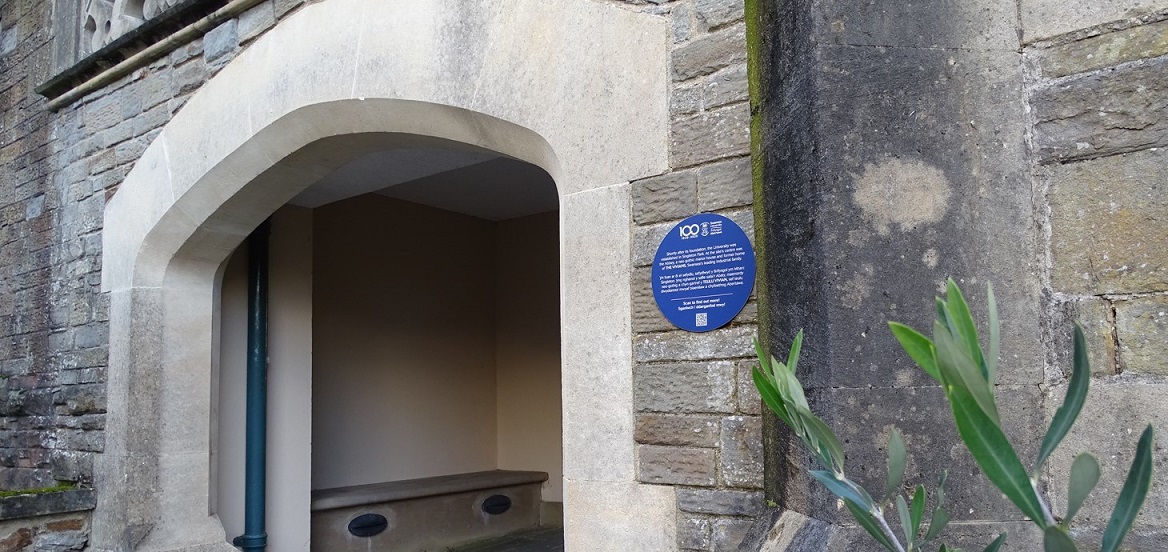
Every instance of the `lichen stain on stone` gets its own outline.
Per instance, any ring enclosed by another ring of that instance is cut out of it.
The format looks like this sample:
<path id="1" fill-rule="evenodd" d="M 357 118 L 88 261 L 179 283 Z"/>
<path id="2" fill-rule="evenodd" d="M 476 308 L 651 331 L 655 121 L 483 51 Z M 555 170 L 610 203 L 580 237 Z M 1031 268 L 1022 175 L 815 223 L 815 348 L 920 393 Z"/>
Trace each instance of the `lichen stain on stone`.
<path id="1" fill-rule="evenodd" d="M 874 269 L 873 265 L 866 263 L 862 265 L 861 270 L 855 273 L 848 281 L 841 284 L 839 289 L 840 293 L 839 295 L 842 305 L 854 310 L 858 310 L 864 299 L 868 297 L 871 292 Z"/>
<path id="2" fill-rule="evenodd" d="M 931 248 L 926 250 L 922 257 L 922 261 L 930 268 L 936 268 L 939 258 L 939 254 L 935 248 Z"/>
<path id="3" fill-rule="evenodd" d="M 941 170 L 921 161 L 908 161 L 900 159 L 889 159 L 877 164 L 866 164 L 862 175 L 853 175 L 855 186 L 853 201 L 861 209 L 864 219 L 871 223 L 880 235 L 885 236 L 889 234 L 893 225 L 898 225 L 901 232 L 911 231 L 920 225 L 940 221 L 946 212 L 951 191 L 949 182 Z"/>

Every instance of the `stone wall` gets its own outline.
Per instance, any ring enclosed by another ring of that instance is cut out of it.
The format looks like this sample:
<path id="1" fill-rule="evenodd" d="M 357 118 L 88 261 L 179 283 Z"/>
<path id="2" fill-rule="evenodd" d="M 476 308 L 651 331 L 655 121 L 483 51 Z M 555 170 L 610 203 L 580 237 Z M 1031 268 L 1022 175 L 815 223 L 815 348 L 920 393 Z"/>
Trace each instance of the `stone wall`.
<path id="1" fill-rule="evenodd" d="M 105 302 L 98 292 L 101 217 L 104 195 L 88 178 L 91 170 L 98 175 L 113 159 L 113 154 L 82 160 L 88 153 L 62 137 L 57 117 L 43 110 L 43 99 L 32 90 L 46 74 L 51 38 L 48 29 L 51 1 L 7 2 L 0 7 L 0 489 L 25 489 L 51 486 L 58 482 L 91 483 L 93 455 L 102 450 L 106 349 Z"/>
<path id="2" fill-rule="evenodd" d="M 1168 60 L 1168 2 L 1099 4 L 1067 11 L 1065 5 L 1038 1 L 1026 4 L 1023 14 L 1028 99 L 1033 115 L 1032 147 L 1039 221 L 1045 247 L 1042 264 L 1045 289 L 1049 298 L 1048 412 L 1053 412 L 1065 390 L 1064 381 L 1070 365 L 1070 331 L 1072 320 L 1082 324 L 1087 335 L 1094 378 L 1087 406 L 1066 442 L 1052 459 L 1048 480 L 1055 505 L 1065 503 L 1066 482 L 1075 453 L 1090 450 L 1100 461 L 1104 473 L 1099 487 L 1077 518 L 1084 542 L 1098 542 L 1144 426 L 1152 422 L 1158 432 L 1155 456 L 1162 459 L 1168 415 L 1163 399 L 1168 395 L 1168 222 Z M 1151 550 L 1163 545 L 1168 526 L 1168 504 L 1163 487 L 1168 479 L 1157 462 L 1155 482 L 1136 527 L 1124 544 L 1134 549 Z"/>
<path id="3" fill-rule="evenodd" d="M 632 183 L 632 210 L 634 226 L 633 263 L 634 398 L 639 481 L 678 487 L 678 549 L 709 551 L 736 550 L 756 514 L 763 510 L 760 400 L 750 377 L 758 308 L 753 298 L 728 327 L 702 334 L 683 332 L 666 321 L 657 308 L 650 285 L 651 264 L 657 247 L 667 232 L 681 219 L 700 212 L 718 212 L 732 219 L 753 237 L 752 191 L 750 178 L 749 137 L 743 5 L 739 0 L 682 0 L 648 8 L 671 18 L 673 32 L 671 118 L 671 172 Z"/>
<path id="4" fill-rule="evenodd" d="M 0 490 L 34 489 L 62 482 L 92 485 L 94 455 L 104 450 L 105 383 L 108 354 L 108 297 L 100 292 L 101 234 L 104 204 L 153 138 L 193 92 L 248 42 L 305 2 L 273 1 L 262 3 L 208 35 L 55 113 L 45 110 L 46 101 L 33 90 L 50 76 L 52 0 L 24 0 L 0 5 L 0 255 Z"/>

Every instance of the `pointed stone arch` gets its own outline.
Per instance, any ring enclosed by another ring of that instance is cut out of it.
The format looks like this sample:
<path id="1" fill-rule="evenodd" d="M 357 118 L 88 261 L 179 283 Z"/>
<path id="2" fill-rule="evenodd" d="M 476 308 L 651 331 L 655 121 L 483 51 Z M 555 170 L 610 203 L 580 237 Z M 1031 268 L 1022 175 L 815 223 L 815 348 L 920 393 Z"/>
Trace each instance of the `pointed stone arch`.
<path id="1" fill-rule="evenodd" d="M 662 19 L 587 0 L 442 1 L 329 0 L 300 10 L 256 41 L 204 85 L 154 140 L 106 206 L 103 240 L 103 289 L 110 294 L 110 353 L 107 440 L 96 469 L 99 498 L 92 542 L 98 550 L 232 550 L 207 503 L 210 490 L 211 360 L 215 348 L 213 299 L 216 279 L 229 252 L 263 219 L 326 173 L 365 152 L 419 139 L 486 149 L 538 165 L 555 179 L 560 199 L 566 530 L 570 549 L 667 550 L 676 545 L 672 488 L 641 485 L 635 481 L 629 283 L 631 240 L 628 181 L 665 172 L 668 162 L 668 29 Z"/>

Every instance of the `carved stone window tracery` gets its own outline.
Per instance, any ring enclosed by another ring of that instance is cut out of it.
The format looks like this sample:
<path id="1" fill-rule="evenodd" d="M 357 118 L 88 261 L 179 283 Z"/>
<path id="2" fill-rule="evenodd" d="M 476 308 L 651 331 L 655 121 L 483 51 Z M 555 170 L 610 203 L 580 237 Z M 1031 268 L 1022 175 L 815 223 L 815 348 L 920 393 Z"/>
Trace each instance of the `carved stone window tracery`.
<path id="1" fill-rule="evenodd" d="M 82 56 L 92 53 L 150 19 L 179 3 L 182 0 L 83 0 L 81 42 Z"/>

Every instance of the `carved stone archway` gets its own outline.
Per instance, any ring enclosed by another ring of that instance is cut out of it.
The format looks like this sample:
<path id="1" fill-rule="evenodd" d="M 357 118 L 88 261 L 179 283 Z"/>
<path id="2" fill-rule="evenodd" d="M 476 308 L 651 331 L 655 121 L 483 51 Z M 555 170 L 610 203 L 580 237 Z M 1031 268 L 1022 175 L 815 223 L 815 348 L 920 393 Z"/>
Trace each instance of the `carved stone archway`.
<path id="1" fill-rule="evenodd" d="M 257 40 L 198 91 L 152 143 L 106 207 L 102 287 L 111 295 L 108 438 L 96 470 L 99 499 L 92 542 L 98 550 L 232 550 L 208 504 L 212 485 L 209 452 L 211 369 L 215 279 L 230 251 L 264 218 L 331 169 L 403 135 L 431 137 L 484 148 L 538 165 L 554 177 L 560 197 L 566 536 L 570 550 L 666 550 L 674 547 L 675 502 L 671 488 L 641 485 L 635 479 L 630 318 L 630 249 L 629 181 L 665 172 L 668 159 L 668 32 L 664 20 L 585 0 L 443 1 L 329 0 L 303 9 Z"/>

